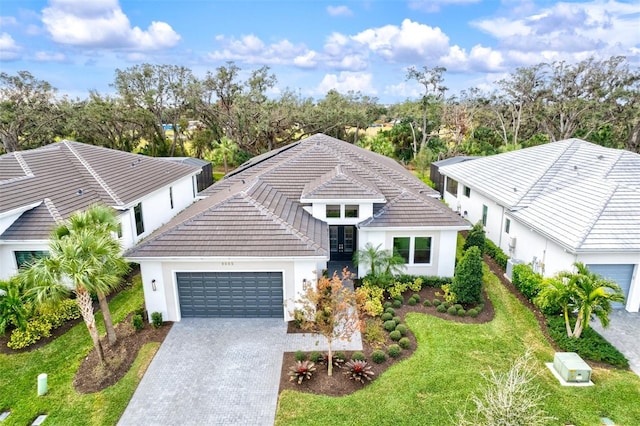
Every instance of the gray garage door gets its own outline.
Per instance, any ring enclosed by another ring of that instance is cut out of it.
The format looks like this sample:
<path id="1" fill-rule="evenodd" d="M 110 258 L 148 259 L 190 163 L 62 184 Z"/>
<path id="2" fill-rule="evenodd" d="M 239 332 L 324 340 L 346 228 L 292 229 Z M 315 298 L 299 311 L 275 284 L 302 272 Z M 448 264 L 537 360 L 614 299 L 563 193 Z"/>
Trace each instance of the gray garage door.
<path id="1" fill-rule="evenodd" d="M 236 318 L 244 317 L 273 318 L 283 318 L 283 292 L 282 273 L 278 272 L 183 272 L 177 274 L 177 282 L 181 312 L 182 317 L 213 317 Z"/>
<path id="2" fill-rule="evenodd" d="M 626 298 L 628 297 L 635 264 L 622 264 L 618 265 L 608 264 L 593 264 L 587 266 L 591 271 L 605 278 L 616 282 L 622 289 Z M 623 309 L 626 304 L 626 299 L 624 303 L 616 303 L 611 306 L 615 309 Z"/>

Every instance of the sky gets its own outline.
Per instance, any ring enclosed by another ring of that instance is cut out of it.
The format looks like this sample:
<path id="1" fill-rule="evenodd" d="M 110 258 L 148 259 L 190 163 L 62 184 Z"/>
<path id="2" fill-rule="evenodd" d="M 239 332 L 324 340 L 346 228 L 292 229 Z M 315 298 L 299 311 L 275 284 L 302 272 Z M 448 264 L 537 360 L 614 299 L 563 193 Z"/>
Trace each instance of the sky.
<path id="1" fill-rule="evenodd" d="M 143 63 L 184 65 L 200 78 L 231 61 L 241 68 L 243 80 L 253 70 L 267 64 L 278 80 L 270 95 L 275 96 L 288 88 L 305 97 L 321 98 L 332 88 L 340 92 L 357 91 L 376 98 L 382 103 L 395 103 L 420 96 L 420 86 L 406 79 L 408 67 L 446 67 L 445 82 L 450 94 L 473 87 L 490 92 L 495 83 L 518 68 L 553 61 L 575 62 L 591 57 L 605 59 L 613 55 L 625 55 L 634 68 L 640 68 L 640 0 L 553 1 L 549 0 L 362 0 L 358 1 L 276 0 L 0 0 L 0 71 L 13 75 L 24 69 L 50 83 L 61 94 L 84 99 L 91 90 L 112 95 L 115 71 Z"/>

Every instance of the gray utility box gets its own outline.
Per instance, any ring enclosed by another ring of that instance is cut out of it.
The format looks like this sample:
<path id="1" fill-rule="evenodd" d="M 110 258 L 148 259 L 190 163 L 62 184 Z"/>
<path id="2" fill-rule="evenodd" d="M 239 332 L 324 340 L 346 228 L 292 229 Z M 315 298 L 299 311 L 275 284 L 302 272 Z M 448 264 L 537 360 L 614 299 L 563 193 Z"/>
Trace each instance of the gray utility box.
<path id="1" fill-rule="evenodd" d="M 554 368 L 566 382 L 589 382 L 590 380 L 592 370 L 590 366 L 583 361 L 579 355 L 573 352 L 556 352 L 554 359 Z"/>

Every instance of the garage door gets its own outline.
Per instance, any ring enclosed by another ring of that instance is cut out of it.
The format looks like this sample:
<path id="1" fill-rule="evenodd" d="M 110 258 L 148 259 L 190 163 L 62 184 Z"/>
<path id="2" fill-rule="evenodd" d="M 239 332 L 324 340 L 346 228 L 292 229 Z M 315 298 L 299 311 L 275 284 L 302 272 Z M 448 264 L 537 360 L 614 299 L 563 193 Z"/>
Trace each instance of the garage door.
<path id="1" fill-rule="evenodd" d="M 282 273 L 278 272 L 182 272 L 176 274 L 181 313 L 181 317 L 200 317 L 243 318 L 251 317 L 266 318 L 283 318 L 283 288 Z"/>
<path id="2" fill-rule="evenodd" d="M 630 289 L 631 282 L 635 265 L 631 264 L 622 264 L 618 265 L 606 264 L 595 264 L 586 266 L 593 272 L 600 275 L 605 278 L 616 282 L 622 289 L 625 296 L 625 299 L 628 298 Z M 615 309 L 623 309 L 626 304 L 626 299 L 625 303 L 615 303 L 611 305 Z"/>

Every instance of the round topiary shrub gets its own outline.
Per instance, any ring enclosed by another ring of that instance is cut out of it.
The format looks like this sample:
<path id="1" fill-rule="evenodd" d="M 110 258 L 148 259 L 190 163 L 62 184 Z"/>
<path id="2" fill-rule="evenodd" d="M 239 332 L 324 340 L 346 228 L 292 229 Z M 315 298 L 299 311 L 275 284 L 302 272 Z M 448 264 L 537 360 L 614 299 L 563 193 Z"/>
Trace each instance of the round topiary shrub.
<path id="1" fill-rule="evenodd" d="M 401 295 L 397 295 L 392 297 L 394 298 L 392 299 L 400 301 L 401 303 L 404 302 L 404 297 Z"/>
<path id="2" fill-rule="evenodd" d="M 388 301 L 383 304 L 383 308 L 388 309 L 386 308 L 391 308 L 392 306 L 392 302 L 390 301 Z"/>
<path id="3" fill-rule="evenodd" d="M 316 364 L 322 361 L 323 361 L 324 357 L 322 353 L 317 351 L 312 351 L 309 356 L 309 360 Z"/>
<path id="4" fill-rule="evenodd" d="M 302 351 L 298 350 L 297 352 L 296 350 L 294 357 L 296 361 L 305 361 L 307 358 L 306 353 Z"/>
<path id="5" fill-rule="evenodd" d="M 458 310 L 462 308 L 463 308 L 461 304 L 454 304 L 453 307 L 454 307 Z"/>
<path id="6" fill-rule="evenodd" d="M 392 319 L 396 324 L 397 325 L 401 323 L 402 323 L 402 319 L 398 316 L 394 316 Z"/>
<path id="7" fill-rule="evenodd" d="M 484 308 L 484 304 L 482 303 L 480 304 L 478 304 L 475 308 L 478 312 L 478 313 L 482 312 Z"/>
<path id="8" fill-rule="evenodd" d="M 400 356 L 402 348 L 397 344 L 393 344 L 388 347 L 387 352 L 390 357 L 396 358 Z"/>
<path id="9" fill-rule="evenodd" d="M 415 306 L 417 302 L 414 298 L 410 298 L 407 303 L 408 303 L 409 306 Z"/>
<path id="10" fill-rule="evenodd" d="M 409 339 L 406 337 L 402 337 L 398 342 L 399 346 L 404 349 L 408 349 L 411 347 L 411 343 Z"/>
<path id="11" fill-rule="evenodd" d="M 357 351 L 353 353 L 351 359 L 355 361 L 362 361 L 366 360 L 365 354 L 359 351 Z"/>
<path id="12" fill-rule="evenodd" d="M 333 357 L 331 357 L 335 360 L 341 361 L 345 361 L 346 360 L 346 356 L 344 352 L 342 351 L 337 351 L 333 353 Z"/>
<path id="13" fill-rule="evenodd" d="M 417 303 L 420 302 L 420 298 L 421 299 L 419 294 L 415 293 L 411 297 L 415 299 Z"/>
<path id="14" fill-rule="evenodd" d="M 447 309 L 447 313 L 450 315 L 456 316 L 458 311 L 456 307 L 454 306 L 452 306 Z"/>
<path id="15" fill-rule="evenodd" d="M 390 339 L 394 341 L 399 341 L 402 337 L 402 335 L 400 331 L 396 330 L 392 331 L 389 334 Z"/>
<path id="16" fill-rule="evenodd" d="M 384 312 L 387 313 L 391 314 L 393 318 L 394 315 L 395 317 L 395 309 L 391 308 L 393 307 L 389 307 L 387 308 L 386 308 Z"/>
<path id="17" fill-rule="evenodd" d="M 463 317 L 461 316 L 465 316 L 466 312 L 464 308 L 461 308 L 457 310 L 457 315 Z"/>
<path id="18" fill-rule="evenodd" d="M 402 336 L 405 336 L 408 330 L 407 326 L 403 324 L 398 324 L 395 330 L 400 332 Z"/>
<path id="19" fill-rule="evenodd" d="M 394 300 L 393 303 L 393 307 L 396 308 L 400 308 L 402 305 L 402 301 L 398 300 Z"/>
<path id="20" fill-rule="evenodd" d="M 378 350 L 374 350 L 371 354 L 371 360 L 377 363 L 382 363 L 386 361 L 386 355 L 384 351 L 377 349 Z"/>
<path id="21" fill-rule="evenodd" d="M 434 306 L 439 306 L 442 302 L 438 299 L 437 298 L 433 299 L 433 302 L 432 302 Z"/>
<path id="22" fill-rule="evenodd" d="M 393 317 L 394 316 L 390 313 L 386 312 L 381 315 L 381 319 L 383 322 L 386 321 L 391 320 Z"/>
<path id="23" fill-rule="evenodd" d="M 438 304 L 436 310 L 440 313 L 445 313 L 447 310 L 446 306 L 443 304 Z"/>
<path id="24" fill-rule="evenodd" d="M 396 323 L 394 320 L 389 320 L 384 322 L 383 327 L 385 330 L 390 332 L 395 330 L 397 324 Z"/>
<path id="25" fill-rule="evenodd" d="M 423 303 L 424 306 L 426 307 L 430 307 L 432 306 L 432 302 L 430 300 L 426 299 Z"/>
<path id="26" fill-rule="evenodd" d="M 475 309 L 471 309 L 467 311 L 467 315 L 473 318 L 476 318 L 479 314 L 477 310 Z"/>

